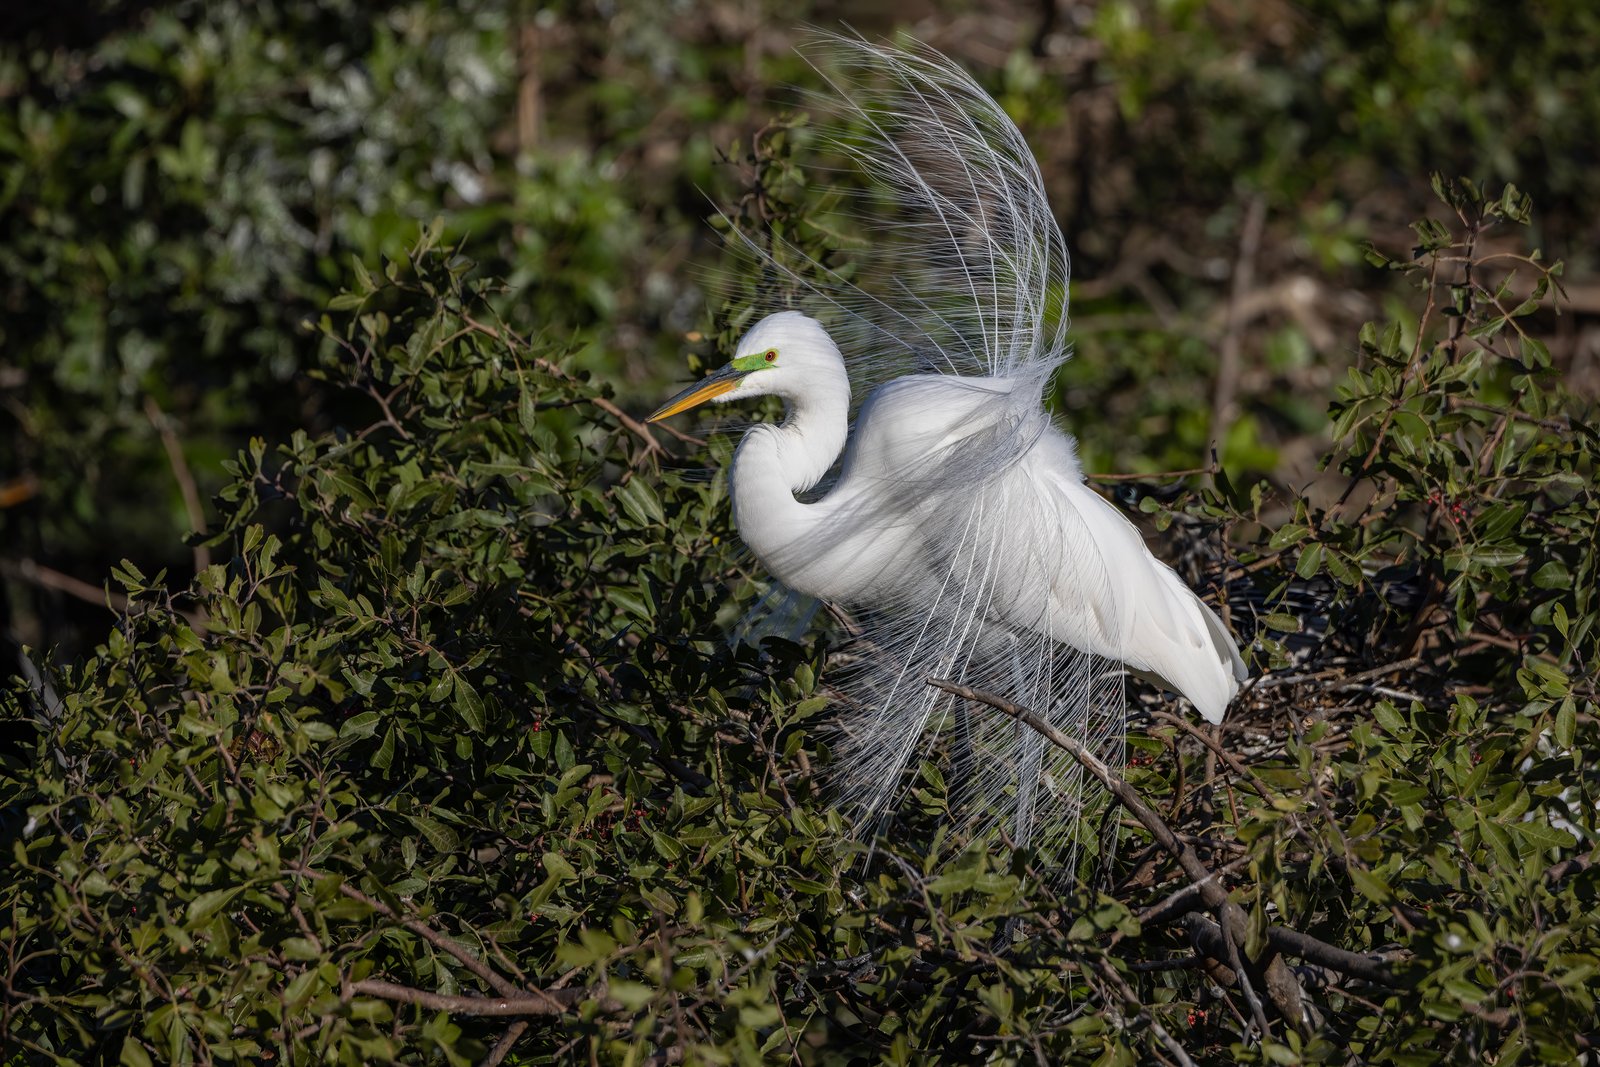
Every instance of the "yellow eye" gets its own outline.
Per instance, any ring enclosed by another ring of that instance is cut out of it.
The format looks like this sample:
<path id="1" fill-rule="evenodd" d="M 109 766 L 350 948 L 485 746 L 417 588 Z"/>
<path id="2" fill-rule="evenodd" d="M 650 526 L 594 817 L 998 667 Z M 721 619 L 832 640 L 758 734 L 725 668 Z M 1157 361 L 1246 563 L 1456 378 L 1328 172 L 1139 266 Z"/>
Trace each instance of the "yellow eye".
<path id="1" fill-rule="evenodd" d="M 770 363 L 774 362 L 776 359 L 778 354 L 776 349 L 768 349 L 764 354 L 765 360 Z"/>

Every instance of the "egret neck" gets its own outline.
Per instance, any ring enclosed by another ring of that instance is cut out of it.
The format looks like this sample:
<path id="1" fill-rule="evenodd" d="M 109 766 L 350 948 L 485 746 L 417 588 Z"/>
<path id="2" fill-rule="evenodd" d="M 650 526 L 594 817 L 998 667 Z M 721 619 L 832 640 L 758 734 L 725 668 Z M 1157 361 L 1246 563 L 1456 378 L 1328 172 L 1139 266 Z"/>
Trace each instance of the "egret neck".
<path id="1" fill-rule="evenodd" d="M 778 390 L 787 410 L 782 423 L 757 425 L 746 433 L 736 451 L 730 477 L 734 519 L 741 537 L 758 558 L 769 561 L 795 559 L 801 550 L 801 542 L 820 522 L 827 502 L 803 503 L 794 495 L 815 487 L 845 448 L 849 430 L 850 387 L 842 358 L 829 342 L 830 353 L 811 353 L 804 390 Z M 823 590 L 805 590 L 823 596 Z"/>

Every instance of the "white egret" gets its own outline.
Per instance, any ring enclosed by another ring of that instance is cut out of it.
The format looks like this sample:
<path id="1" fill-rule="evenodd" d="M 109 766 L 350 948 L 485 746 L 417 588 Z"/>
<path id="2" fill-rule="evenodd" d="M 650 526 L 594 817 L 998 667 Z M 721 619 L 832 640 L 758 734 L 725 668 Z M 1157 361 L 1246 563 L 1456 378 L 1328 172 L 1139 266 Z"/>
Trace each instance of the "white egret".
<path id="1" fill-rule="evenodd" d="M 828 143 L 854 160 L 867 180 L 849 203 L 856 230 L 865 234 L 861 268 L 848 281 L 815 263 L 804 279 L 754 242 L 745 245 L 764 272 L 781 273 L 801 291 L 800 305 L 831 323 L 792 309 L 769 314 L 744 334 L 729 364 L 682 392 L 649 417 L 658 421 L 708 401 L 725 403 L 774 394 L 784 401 L 785 418 L 746 431 L 730 470 L 734 518 L 741 538 L 774 578 L 795 591 L 848 607 L 862 622 L 856 663 L 844 685 L 854 707 L 841 715 L 843 793 L 869 817 L 884 814 L 903 783 L 903 770 L 938 728 L 954 721 L 959 766 L 948 773 L 957 812 L 969 830 L 1005 825 L 1015 843 L 1069 847 L 1057 860 L 1069 864 L 1084 783 L 1077 767 L 1030 730 L 995 715 L 965 715 L 925 681 L 942 676 L 1009 697 L 1092 748 L 1116 757 L 1124 732 L 1123 666 L 1185 696 L 1206 720 L 1218 723 L 1245 674 L 1235 643 L 1215 613 L 1148 549 L 1135 526 L 1084 482 L 1072 438 L 1054 426 L 1042 399 L 1049 378 L 1066 357 L 1067 254 L 1033 158 L 1015 125 L 969 76 L 940 55 L 829 38 L 836 59 L 829 98 L 841 121 Z M 852 396 L 861 400 L 851 429 Z"/>

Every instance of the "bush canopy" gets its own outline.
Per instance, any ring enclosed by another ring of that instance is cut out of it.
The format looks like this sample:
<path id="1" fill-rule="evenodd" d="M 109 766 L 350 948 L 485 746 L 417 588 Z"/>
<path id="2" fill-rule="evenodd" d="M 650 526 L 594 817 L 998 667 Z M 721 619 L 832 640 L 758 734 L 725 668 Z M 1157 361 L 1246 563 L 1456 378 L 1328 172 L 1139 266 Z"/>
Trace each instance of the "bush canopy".
<path id="1" fill-rule="evenodd" d="M 688 269 L 714 259 L 712 213 L 849 269 L 851 242 L 801 158 L 809 126 L 769 103 L 777 85 L 811 78 L 779 24 L 836 17 L 813 6 L 315 0 L 96 2 L 0 13 L 0 1057 L 0 1063 L 418 1063 L 1566 1063 L 1600 1054 L 1600 760 L 1595 248 L 1600 248 L 1598 10 L 1567 0 L 1530 15 L 1469 0 L 1218 5 L 1136 0 L 976 12 L 884 6 L 865 33 L 905 23 L 973 68 L 1030 139 L 1072 247 L 1075 354 L 1051 397 L 1093 475 L 1247 644 L 1253 679 L 1217 729 L 1136 684 L 1124 762 L 1100 768 L 1096 856 L 1065 876 L 1002 840 L 964 840 L 949 827 L 949 737 L 932 737 L 892 823 L 863 829 L 834 804 L 832 743 L 850 715 L 832 697 L 850 620 L 823 612 L 805 634 L 756 640 L 737 623 L 767 587 L 729 524 L 726 427 L 645 427 L 636 418 L 683 368 L 718 363 L 754 315 L 762 279 Z M 970 715 L 1030 715 L 984 693 L 964 693 Z"/>

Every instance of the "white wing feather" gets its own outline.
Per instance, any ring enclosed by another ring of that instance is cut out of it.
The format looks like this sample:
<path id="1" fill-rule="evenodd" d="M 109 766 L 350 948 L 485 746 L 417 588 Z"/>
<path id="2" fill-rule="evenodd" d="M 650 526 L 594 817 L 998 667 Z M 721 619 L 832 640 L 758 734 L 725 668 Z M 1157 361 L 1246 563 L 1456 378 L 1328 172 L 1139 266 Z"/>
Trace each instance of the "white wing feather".
<path id="1" fill-rule="evenodd" d="M 1187 697 L 1207 721 L 1217 723 L 1246 673 L 1234 642 L 1213 611 L 1189 589 L 1169 566 L 1152 556 L 1139 533 L 1127 518 L 1081 482 L 1061 479 L 1058 472 L 1050 471 L 1052 499 L 1073 510 L 1088 532 L 1097 557 L 1090 565 L 1102 568 L 1105 576 L 1078 585 L 1063 581 L 1051 585 L 1050 619 L 1067 619 L 1083 611 L 1086 597 L 1109 593 L 1121 611 L 1090 603 L 1089 613 L 1096 618 L 1110 610 L 1120 619 L 1121 631 L 1112 640 L 1090 644 L 1090 650 L 1113 659 Z M 1058 639 L 1076 644 L 1071 633 L 1056 629 Z"/>

